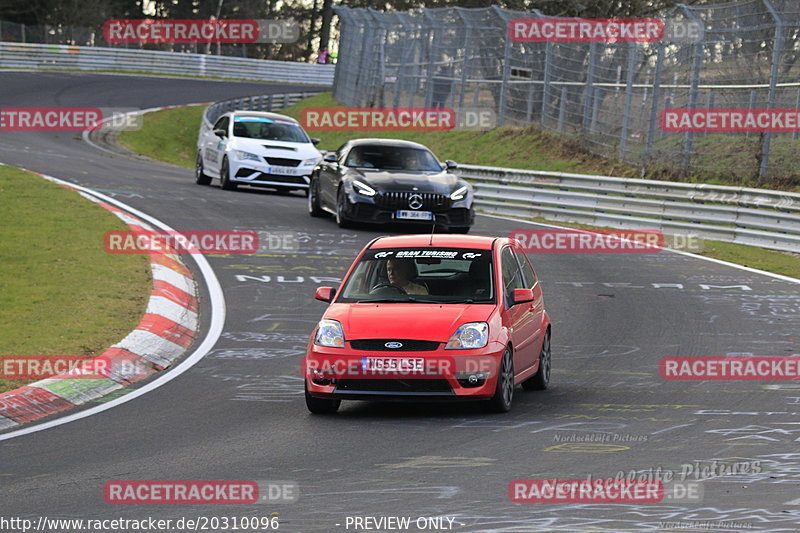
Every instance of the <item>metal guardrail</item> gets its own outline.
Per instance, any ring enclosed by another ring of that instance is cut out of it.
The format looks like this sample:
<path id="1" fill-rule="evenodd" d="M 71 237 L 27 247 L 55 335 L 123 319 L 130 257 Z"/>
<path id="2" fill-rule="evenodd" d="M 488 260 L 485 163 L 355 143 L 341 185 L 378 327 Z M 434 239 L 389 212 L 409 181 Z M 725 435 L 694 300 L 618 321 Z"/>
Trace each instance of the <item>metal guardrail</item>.
<path id="1" fill-rule="evenodd" d="M 166 74 L 243 79 L 249 80 L 332 85 L 335 65 L 328 65 L 244 58 L 199 54 L 127 49 L 0 42 L 0 68 L 68 69 L 87 70 L 117 70 Z"/>
<path id="2" fill-rule="evenodd" d="M 667 234 L 690 233 L 703 238 L 800 253 L 800 194 L 751 188 L 669 182 L 578 174 L 465 165 L 459 165 L 459 172 L 462 177 L 472 182 L 475 188 L 475 207 L 485 212 L 520 217 L 541 217 L 550 220 L 626 229 L 657 229 Z"/>
<path id="3" fill-rule="evenodd" d="M 263 95 L 237 98 L 216 102 L 208 106 L 203 114 L 203 128 L 211 128 L 218 118 L 223 114 L 230 111 L 240 110 L 263 111 L 271 112 L 285 108 L 307 97 L 317 94 L 322 91 L 307 91 L 309 92 L 286 93 Z"/>

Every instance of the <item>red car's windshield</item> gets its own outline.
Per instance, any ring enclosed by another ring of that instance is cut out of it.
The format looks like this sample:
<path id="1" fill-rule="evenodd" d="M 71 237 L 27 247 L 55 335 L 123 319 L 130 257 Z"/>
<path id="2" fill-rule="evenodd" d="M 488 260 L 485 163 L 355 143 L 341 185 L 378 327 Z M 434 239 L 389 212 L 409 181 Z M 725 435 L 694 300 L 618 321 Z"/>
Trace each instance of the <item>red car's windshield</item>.
<path id="1" fill-rule="evenodd" d="M 344 284 L 336 302 L 461 303 L 494 303 L 491 250 L 421 247 L 416 248 L 374 249 L 366 252 Z"/>

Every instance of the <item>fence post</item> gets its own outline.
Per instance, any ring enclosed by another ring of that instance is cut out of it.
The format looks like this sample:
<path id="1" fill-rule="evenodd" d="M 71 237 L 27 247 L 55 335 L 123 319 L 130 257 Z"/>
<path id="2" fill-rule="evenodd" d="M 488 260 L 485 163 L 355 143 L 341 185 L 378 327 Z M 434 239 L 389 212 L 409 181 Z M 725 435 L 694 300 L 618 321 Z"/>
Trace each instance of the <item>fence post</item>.
<path id="1" fill-rule="evenodd" d="M 564 124 L 566 108 L 566 102 L 568 94 L 568 89 L 566 85 L 562 85 L 560 99 L 559 103 L 558 126 L 558 131 L 563 133 L 564 129 Z"/>
<path id="2" fill-rule="evenodd" d="M 757 94 L 755 89 L 750 89 L 749 106 L 748 108 L 750 112 L 751 111 L 755 108 L 756 102 Z M 746 138 L 748 138 L 751 136 L 751 132 L 747 131 L 745 134 Z"/>
<path id="3" fill-rule="evenodd" d="M 619 158 L 624 161 L 627 148 L 629 125 L 633 93 L 633 84 L 636 65 L 637 51 L 637 46 L 635 42 L 630 42 L 629 47 L 626 82 L 626 89 L 624 103 L 622 127 L 619 148 Z"/>
<path id="4" fill-rule="evenodd" d="M 504 43 L 502 65 L 502 77 L 498 102 L 498 126 L 502 126 L 505 124 L 506 106 L 508 96 L 510 73 L 511 68 L 510 64 L 511 56 L 511 40 L 508 35 L 508 24 L 509 20 L 506 14 L 497 6 L 493 4 L 492 8 L 495 14 L 503 23 L 503 27 Z"/>
<path id="5" fill-rule="evenodd" d="M 800 87 L 798 87 L 796 100 L 795 109 L 800 109 Z M 798 131 L 796 128 L 795 130 L 792 134 L 792 139 L 795 139 L 794 140 L 798 139 Z"/>
<path id="6" fill-rule="evenodd" d="M 652 99 L 649 124 L 646 142 L 645 157 L 648 160 L 652 152 L 656 126 L 658 123 L 658 113 L 659 103 L 661 96 L 661 78 L 664 56 L 664 46 L 663 42 L 659 42 L 657 46 L 657 55 L 654 75 Z"/>
<path id="7" fill-rule="evenodd" d="M 593 112 L 594 87 L 593 86 L 595 67 L 596 47 L 596 42 L 591 42 L 589 46 L 588 68 L 584 93 L 584 99 L 582 123 L 582 130 L 585 135 L 590 126 L 591 116 Z"/>
<path id="8" fill-rule="evenodd" d="M 541 122 L 543 127 L 546 127 L 548 122 L 549 122 L 547 112 L 550 100 L 549 95 L 549 91 L 551 79 L 551 68 L 552 42 L 548 41 L 545 46 L 544 72 L 543 81 L 542 103 Z"/>
<path id="9" fill-rule="evenodd" d="M 432 36 L 429 51 L 429 55 L 426 86 L 424 107 L 431 107 L 433 100 L 433 79 L 435 75 L 436 59 L 439 49 L 440 32 L 437 31 L 436 22 L 427 10 L 423 12 L 430 25 Z"/>
<path id="10" fill-rule="evenodd" d="M 689 102 L 689 109 L 693 110 L 697 108 L 699 79 L 701 66 L 703 57 L 704 42 L 698 42 L 694 44 L 693 61 L 690 81 Z M 688 175 L 691 163 L 693 148 L 694 133 L 688 130 L 684 135 L 682 163 L 682 174 Z M 689 19 L 695 20 L 702 24 L 702 22 L 691 10 L 688 6 L 682 5 L 680 6 Z"/>
<path id="11" fill-rule="evenodd" d="M 782 54 L 784 41 L 783 34 L 784 21 L 780 14 L 776 11 L 770 0 L 762 0 L 774 19 L 776 25 L 775 29 L 768 99 L 768 109 L 775 109 L 777 98 L 777 84 L 778 80 L 780 59 Z M 758 174 L 759 181 L 763 180 L 769 168 L 769 161 L 772 132 L 766 131 L 762 137 L 761 157 Z"/>

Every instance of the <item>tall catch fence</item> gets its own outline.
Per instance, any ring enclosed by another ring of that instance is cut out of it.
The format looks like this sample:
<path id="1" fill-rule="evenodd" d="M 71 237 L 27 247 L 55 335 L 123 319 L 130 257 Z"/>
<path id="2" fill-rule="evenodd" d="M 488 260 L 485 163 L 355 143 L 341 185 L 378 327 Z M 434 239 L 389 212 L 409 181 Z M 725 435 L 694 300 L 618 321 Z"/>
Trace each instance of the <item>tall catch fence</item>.
<path id="1" fill-rule="evenodd" d="M 334 87 L 336 99 L 351 106 L 446 106 L 458 111 L 489 108 L 495 111 L 499 125 L 515 126 L 536 125 L 569 139 L 590 152 L 639 166 L 643 176 L 694 174 L 701 177 L 725 175 L 744 182 L 756 178 L 764 183 L 776 180 L 800 185 L 800 143 L 797 132 L 672 132 L 662 129 L 658 119 L 663 109 L 796 109 L 800 107 L 800 6 L 798 0 L 739 0 L 727 3 L 699 6 L 680 5 L 660 17 L 668 28 L 693 26 L 700 30 L 697 40 L 672 34 L 657 42 L 518 42 L 509 38 L 508 23 L 515 18 L 550 18 L 539 11 L 525 12 L 497 8 L 442 8 L 383 13 L 369 8 L 336 7 L 341 33 Z"/>

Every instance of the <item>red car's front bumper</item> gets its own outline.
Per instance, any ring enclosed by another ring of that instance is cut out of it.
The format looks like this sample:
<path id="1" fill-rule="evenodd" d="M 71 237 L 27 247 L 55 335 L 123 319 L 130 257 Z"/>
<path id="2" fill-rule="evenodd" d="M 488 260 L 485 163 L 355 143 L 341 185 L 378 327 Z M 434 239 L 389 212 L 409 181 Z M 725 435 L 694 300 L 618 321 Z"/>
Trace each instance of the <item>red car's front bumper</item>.
<path id="1" fill-rule="evenodd" d="M 303 362 L 302 370 L 305 377 L 307 390 L 311 396 L 322 398 L 393 401 L 398 400 L 475 400 L 491 398 L 495 394 L 498 366 L 505 349 L 503 345 L 492 343 L 481 349 L 467 350 L 446 350 L 441 347 L 433 351 L 409 352 L 354 350 L 348 341 L 345 348 L 333 348 L 311 345 Z M 375 370 L 369 367 L 374 363 L 369 359 L 400 360 L 410 361 L 422 359 L 422 369 L 414 368 Z"/>

